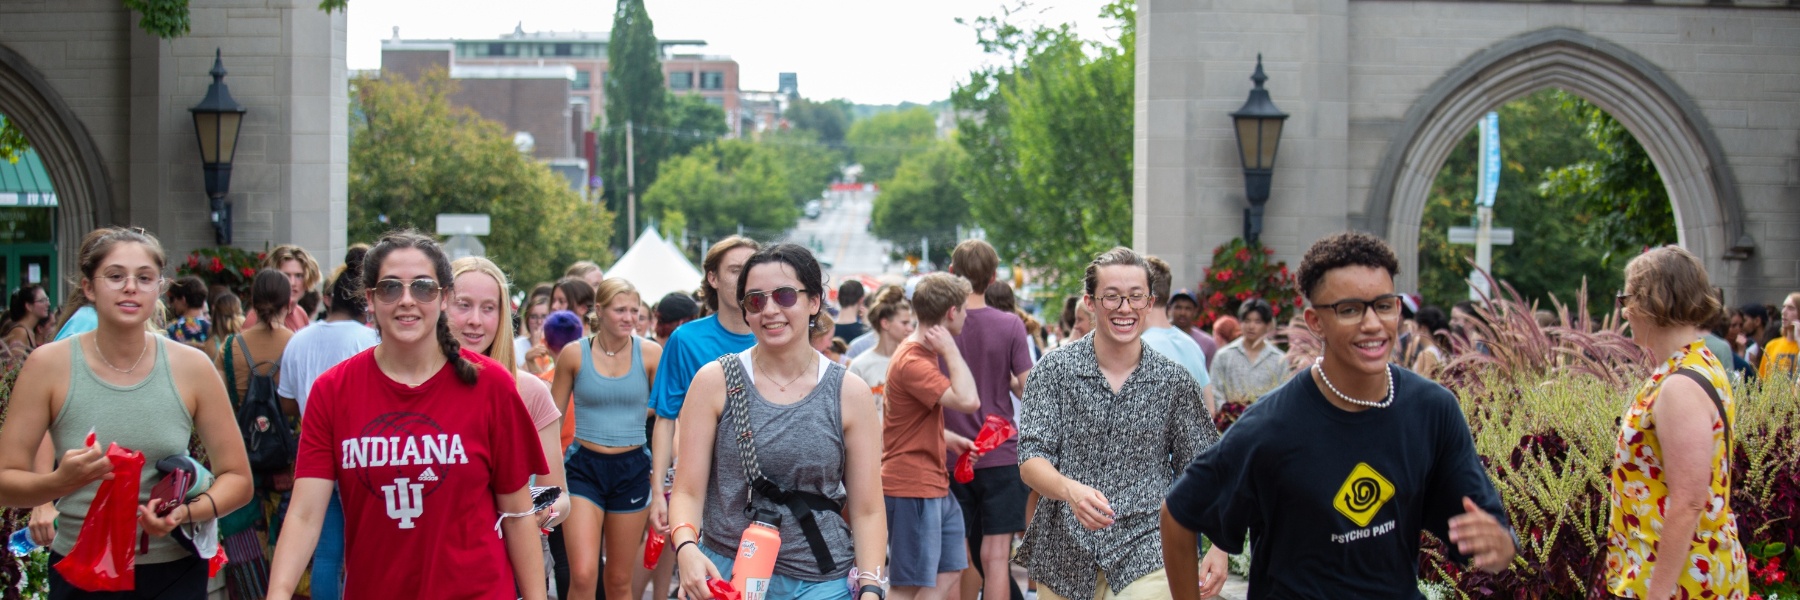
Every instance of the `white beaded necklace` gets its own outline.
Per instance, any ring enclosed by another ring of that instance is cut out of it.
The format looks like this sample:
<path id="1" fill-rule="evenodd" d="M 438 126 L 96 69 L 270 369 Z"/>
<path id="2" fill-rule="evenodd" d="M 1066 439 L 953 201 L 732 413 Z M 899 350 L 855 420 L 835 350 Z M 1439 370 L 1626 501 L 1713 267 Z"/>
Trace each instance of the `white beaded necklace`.
<path id="1" fill-rule="evenodd" d="M 1349 397 L 1337 389 L 1325 374 L 1322 365 L 1323 356 L 1316 358 L 1312 368 L 1319 373 L 1320 377 L 1330 391 L 1342 399 L 1353 404 L 1373 408 L 1386 408 L 1394 402 L 1395 392 L 1391 365 L 1387 365 L 1385 372 L 1387 376 L 1388 388 L 1387 398 L 1383 401 L 1367 401 Z"/>

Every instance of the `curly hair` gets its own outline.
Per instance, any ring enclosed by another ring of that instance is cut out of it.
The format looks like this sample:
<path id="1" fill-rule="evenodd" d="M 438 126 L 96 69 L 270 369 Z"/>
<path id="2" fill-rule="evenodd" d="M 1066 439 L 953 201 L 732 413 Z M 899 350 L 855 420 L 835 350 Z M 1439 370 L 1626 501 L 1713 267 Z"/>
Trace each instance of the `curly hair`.
<path id="1" fill-rule="evenodd" d="M 1381 238 L 1363 232 L 1347 231 L 1326 237 L 1315 242 L 1306 253 L 1300 264 L 1298 279 L 1301 293 L 1310 301 L 1318 286 L 1329 271 L 1345 267 L 1362 266 L 1386 270 L 1391 277 L 1398 274 L 1399 268 L 1397 257 L 1391 247 Z"/>

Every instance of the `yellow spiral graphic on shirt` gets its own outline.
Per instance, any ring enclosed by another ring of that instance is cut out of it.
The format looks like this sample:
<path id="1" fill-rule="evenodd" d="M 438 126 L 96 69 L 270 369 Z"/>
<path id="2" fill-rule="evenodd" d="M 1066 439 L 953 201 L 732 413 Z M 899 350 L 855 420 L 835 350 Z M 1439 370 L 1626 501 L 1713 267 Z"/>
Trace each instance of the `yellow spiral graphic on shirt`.
<path id="1" fill-rule="evenodd" d="M 1394 487 L 1388 480 L 1367 463 L 1358 463 L 1338 490 L 1332 504 L 1342 514 L 1347 517 L 1359 527 L 1367 527 L 1381 507 L 1394 495 Z"/>
<path id="2" fill-rule="evenodd" d="M 1344 499 L 1348 507 L 1354 512 L 1363 512 L 1375 508 L 1380 498 L 1380 483 L 1372 477 L 1359 477 L 1348 482 L 1347 487 L 1348 491 L 1345 495 Z"/>

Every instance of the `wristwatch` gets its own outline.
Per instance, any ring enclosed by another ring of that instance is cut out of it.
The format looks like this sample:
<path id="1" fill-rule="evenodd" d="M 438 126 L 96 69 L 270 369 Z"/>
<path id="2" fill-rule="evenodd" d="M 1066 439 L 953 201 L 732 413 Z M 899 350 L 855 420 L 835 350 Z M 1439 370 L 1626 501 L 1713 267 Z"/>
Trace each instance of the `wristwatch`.
<path id="1" fill-rule="evenodd" d="M 859 588 L 857 595 L 857 600 L 861 600 L 863 594 L 873 593 L 878 600 L 885 600 L 885 593 L 882 587 L 875 585 L 864 585 Z"/>

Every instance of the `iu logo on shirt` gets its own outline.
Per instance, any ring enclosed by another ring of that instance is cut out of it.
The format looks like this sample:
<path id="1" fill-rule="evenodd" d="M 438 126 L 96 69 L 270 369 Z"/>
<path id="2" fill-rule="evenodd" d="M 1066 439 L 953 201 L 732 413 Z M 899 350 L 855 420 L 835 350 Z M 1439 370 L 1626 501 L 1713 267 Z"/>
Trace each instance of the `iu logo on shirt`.
<path id="1" fill-rule="evenodd" d="M 361 484 L 364 490 L 384 501 L 388 517 L 399 522 L 399 529 L 413 529 L 417 518 L 422 517 L 424 500 L 435 492 L 452 474 L 453 466 L 469 464 L 469 457 L 459 433 L 447 433 L 442 426 L 429 416 L 417 413 L 396 412 L 384 414 L 371 420 L 357 435 L 340 440 L 340 468 Z"/>
<path id="2" fill-rule="evenodd" d="M 406 478 L 396 478 L 393 485 L 380 486 L 385 495 L 387 516 L 399 520 L 399 529 L 414 529 L 413 519 L 423 515 L 423 484 L 413 484 Z"/>

